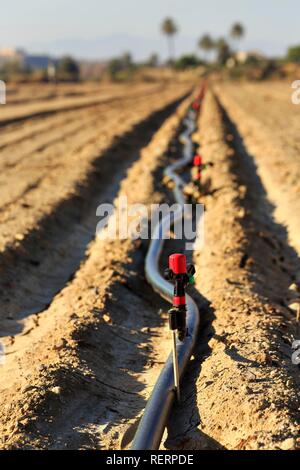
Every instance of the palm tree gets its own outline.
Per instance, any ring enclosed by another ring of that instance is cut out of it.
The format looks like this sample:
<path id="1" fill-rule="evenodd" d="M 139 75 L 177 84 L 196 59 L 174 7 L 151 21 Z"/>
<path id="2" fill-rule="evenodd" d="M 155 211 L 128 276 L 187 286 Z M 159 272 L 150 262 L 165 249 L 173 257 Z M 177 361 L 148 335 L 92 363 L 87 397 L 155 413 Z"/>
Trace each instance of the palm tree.
<path id="1" fill-rule="evenodd" d="M 178 28 L 176 24 L 172 18 L 168 17 L 162 22 L 161 29 L 162 33 L 166 35 L 168 40 L 169 56 L 170 64 L 171 62 L 172 64 L 175 53 L 174 44 L 174 37 L 178 31 Z"/>
<path id="2" fill-rule="evenodd" d="M 245 30 L 244 26 L 240 23 L 234 23 L 230 31 L 230 35 L 232 39 L 238 41 L 244 37 L 245 35 Z"/>
<path id="3" fill-rule="evenodd" d="M 215 44 L 213 40 L 209 34 L 205 34 L 199 39 L 198 43 L 198 47 L 201 49 L 202 49 L 209 54 L 215 47 Z"/>
<path id="4" fill-rule="evenodd" d="M 231 54 L 230 46 L 229 45 L 225 38 L 222 37 L 218 39 L 216 43 L 217 55 L 217 59 L 219 64 L 223 66 L 223 64 L 224 66 L 229 58 L 230 58 Z"/>

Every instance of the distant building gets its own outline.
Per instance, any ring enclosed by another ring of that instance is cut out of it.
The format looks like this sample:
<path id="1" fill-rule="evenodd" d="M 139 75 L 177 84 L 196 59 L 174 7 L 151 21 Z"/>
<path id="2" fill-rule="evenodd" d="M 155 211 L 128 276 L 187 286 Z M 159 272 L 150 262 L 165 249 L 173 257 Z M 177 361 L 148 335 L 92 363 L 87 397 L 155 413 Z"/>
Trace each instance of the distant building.
<path id="1" fill-rule="evenodd" d="M 261 51 L 257 50 L 251 50 L 247 51 L 240 51 L 235 54 L 235 58 L 238 63 L 243 64 L 247 63 L 254 60 L 255 61 L 260 61 L 265 59 L 266 57 Z"/>
<path id="2" fill-rule="evenodd" d="M 25 55 L 26 55 L 24 50 L 15 48 L 0 48 L 0 66 L 12 62 L 20 64 L 22 66 L 24 65 Z"/>
<path id="3" fill-rule="evenodd" d="M 0 48 L 0 66 L 6 64 L 10 62 L 18 63 L 22 68 L 28 68 L 34 70 L 47 70 L 51 64 L 55 66 L 58 61 L 54 59 L 47 55 L 43 55 L 27 54 L 25 50 L 16 48 Z"/>
<path id="4" fill-rule="evenodd" d="M 266 57 L 261 51 L 257 50 L 251 50 L 247 51 L 240 51 L 236 52 L 233 56 L 228 59 L 226 63 L 227 68 L 231 69 L 238 65 L 253 64 L 260 62 L 265 59 L 266 59 Z"/>
<path id="5" fill-rule="evenodd" d="M 0 67 L 1 67 L 9 63 L 13 63 L 17 64 L 21 70 L 39 71 L 41 70 L 46 72 L 47 76 L 50 81 L 55 81 L 57 76 L 57 71 L 60 59 L 54 58 L 46 54 L 28 54 L 25 50 L 17 48 L 0 48 Z M 87 60 L 82 60 L 78 62 L 80 70 L 80 77 L 84 79 L 101 79 L 104 75 L 107 68 L 107 61 Z"/>
<path id="6" fill-rule="evenodd" d="M 57 68 L 56 64 L 55 64 L 52 62 L 50 62 L 47 68 L 47 74 L 49 81 L 54 81 L 56 80 Z"/>
<path id="7" fill-rule="evenodd" d="M 56 61 L 49 56 L 47 55 L 27 55 L 26 53 L 24 60 L 24 65 L 29 68 L 33 70 L 49 69 L 47 68 Z"/>

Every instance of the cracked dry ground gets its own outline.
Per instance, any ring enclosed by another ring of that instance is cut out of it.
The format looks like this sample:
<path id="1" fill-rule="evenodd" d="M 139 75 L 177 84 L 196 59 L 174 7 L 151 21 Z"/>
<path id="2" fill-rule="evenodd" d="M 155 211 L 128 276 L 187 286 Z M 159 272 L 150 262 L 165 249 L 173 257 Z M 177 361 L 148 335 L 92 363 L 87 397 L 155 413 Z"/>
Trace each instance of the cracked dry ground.
<path id="1" fill-rule="evenodd" d="M 152 387 L 169 352 L 170 342 L 164 312 L 167 307 L 145 282 L 143 265 L 148 243 L 136 241 L 106 241 L 94 239 L 95 209 L 100 202 L 114 201 L 118 206 L 118 196 L 126 194 L 130 202 L 149 203 L 172 200 L 172 195 L 161 186 L 162 169 L 181 152 L 176 136 L 190 99 L 177 102 L 189 89 L 185 85 L 158 89 L 157 84 L 133 91 L 138 96 L 122 98 L 125 104 L 106 102 L 77 109 L 75 114 L 62 111 L 36 118 L 36 110 L 30 119 L 9 124 L 1 129 L 3 173 L 10 179 L 3 197 L 1 245 L 1 335 L 6 343 L 7 361 L 1 368 L 1 408 L 0 429 L 3 448 L 78 448 L 113 449 L 128 448 Z M 288 308 L 289 285 L 296 280 L 299 267 L 297 248 L 277 211 L 276 202 L 259 169 L 258 159 L 227 105 L 223 88 L 207 94 L 194 138 L 206 159 L 215 163 L 205 174 L 206 193 L 200 200 L 206 204 L 205 243 L 203 251 L 192 254 L 198 273 L 193 295 L 200 305 L 202 327 L 195 352 L 183 382 L 182 403 L 173 410 L 162 447 L 169 449 L 296 449 L 299 436 L 299 369 L 291 363 L 291 342 L 298 334 L 294 313 Z M 31 126 L 43 127 L 41 143 L 30 137 L 36 133 Z M 176 246 L 177 241 L 167 243 L 166 254 Z M 33 162 L 33 179 L 28 165 L 29 153 Z M 279 84 L 274 101 L 283 95 Z M 5 151 L 12 144 L 17 151 Z M 63 127 L 54 121 L 63 118 Z M 44 95 L 34 104 L 40 106 Z M 12 241 L 9 233 L 17 235 Z M 13 210 L 20 216 L 14 219 Z"/>

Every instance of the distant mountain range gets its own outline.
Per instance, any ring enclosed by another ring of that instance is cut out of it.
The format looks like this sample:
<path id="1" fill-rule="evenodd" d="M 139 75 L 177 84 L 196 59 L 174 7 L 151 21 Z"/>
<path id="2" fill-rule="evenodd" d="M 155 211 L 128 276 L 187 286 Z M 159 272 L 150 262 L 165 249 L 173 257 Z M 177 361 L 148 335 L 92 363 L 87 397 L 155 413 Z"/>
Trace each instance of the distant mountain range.
<path id="1" fill-rule="evenodd" d="M 28 50 L 38 53 L 48 53 L 52 55 L 60 56 L 66 54 L 70 54 L 78 58 L 103 60 L 117 56 L 126 51 L 130 51 L 133 55 L 135 60 L 140 61 L 145 59 L 155 52 L 164 60 L 167 55 L 167 48 L 166 39 L 162 36 L 151 38 L 127 34 L 113 34 L 106 36 L 102 36 L 87 39 L 81 38 L 76 38 L 62 39 L 51 42 L 37 43 L 26 46 Z M 260 49 L 267 55 L 280 55 L 285 53 L 287 45 L 265 41 L 251 41 L 246 38 L 240 43 L 241 49 Z M 188 53 L 202 53 L 199 49 L 197 51 L 197 38 L 189 37 L 178 35 L 175 40 L 176 50 L 176 55 Z"/>

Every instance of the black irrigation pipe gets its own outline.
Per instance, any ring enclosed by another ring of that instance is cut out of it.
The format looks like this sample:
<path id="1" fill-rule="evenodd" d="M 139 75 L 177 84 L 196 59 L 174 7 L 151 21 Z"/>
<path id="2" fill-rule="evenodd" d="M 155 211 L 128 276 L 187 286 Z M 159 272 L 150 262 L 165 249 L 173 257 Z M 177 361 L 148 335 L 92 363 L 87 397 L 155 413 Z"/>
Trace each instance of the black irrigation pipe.
<path id="1" fill-rule="evenodd" d="M 160 445 L 170 412 L 176 396 L 176 391 L 174 387 L 173 360 L 171 353 L 156 383 L 148 401 L 131 447 L 132 450 L 157 450 Z M 183 193 L 184 181 L 175 171 L 186 166 L 192 160 L 193 152 L 192 134 L 195 130 L 197 111 L 189 110 L 184 121 L 186 129 L 180 136 L 180 140 L 183 144 L 183 157 L 165 169 L 164 173 L 175 185 L 173 191 L 176 202 L 182 207 L 173 214 L 173 224 L 183 218 L 182 208 L 185 202 L 185 198 Z M 173 290 L 173 285 L 163 278 L 159 270 L 159 260 L 164 242 L 164 233 L 169 230 L 170 222 L 168 215 L 158 225 L 155 230 L 155 235 L 151 241 L 145 264 L 145 270 L 147 279 L 155 291 L 167 300 L 172 302 Z M 200 322 L 200 315 L 197 305 L 191 297 L 187 294 L 187 326 L 189 334 L 183 342 L 177 342 L 179 373 L 181 379 L 188 364 L 196 343 Z"/>

